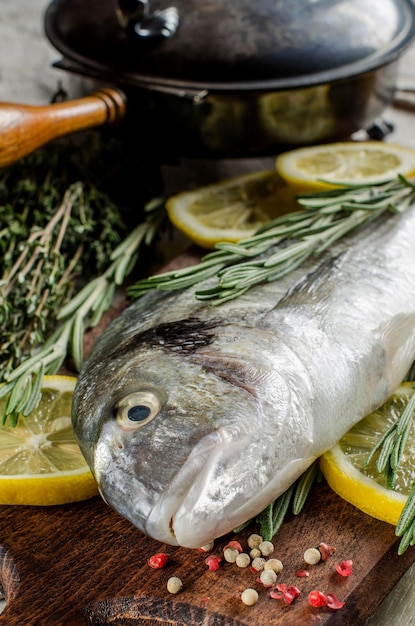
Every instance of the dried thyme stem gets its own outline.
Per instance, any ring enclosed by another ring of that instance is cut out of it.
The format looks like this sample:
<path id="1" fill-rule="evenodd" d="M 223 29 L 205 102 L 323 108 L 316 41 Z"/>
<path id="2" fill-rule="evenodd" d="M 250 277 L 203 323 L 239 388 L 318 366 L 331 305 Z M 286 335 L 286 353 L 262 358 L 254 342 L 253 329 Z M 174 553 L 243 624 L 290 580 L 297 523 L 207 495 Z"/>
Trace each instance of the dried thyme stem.
<path id="1" fill-rule="evenodd" d="M 8 396 L 3 413 L 3 425 L 9 418 L 12 425 L 16 425 L 19 413 L 26 415 L 33 410 L 40 398 L 40 391 L 44 375 L 56 373 L 70 352 L 73 357 L 75 365 L 79 370 L 83 360 L 83 335 L 86 328 L 96 326 L 104 313 L 110 308 L 116 286 L 121 285 L 135 264 L 140 248 L 151 243 L 158 231 L 158 226 L 164 215 L 160 211 L 154 210 L 148 213 L 146 221 L 135 228 L 123 242 L 115 248 L 111 256 L 111 263 L 103 273 L 90 281 L 68 302 L 60 310 L 57 316 L 59 324 L 52 335 L 33 356 L 25 358 L 20 365 L 4 376 L 5 383 L 0 389 L 0 398 Z"/>

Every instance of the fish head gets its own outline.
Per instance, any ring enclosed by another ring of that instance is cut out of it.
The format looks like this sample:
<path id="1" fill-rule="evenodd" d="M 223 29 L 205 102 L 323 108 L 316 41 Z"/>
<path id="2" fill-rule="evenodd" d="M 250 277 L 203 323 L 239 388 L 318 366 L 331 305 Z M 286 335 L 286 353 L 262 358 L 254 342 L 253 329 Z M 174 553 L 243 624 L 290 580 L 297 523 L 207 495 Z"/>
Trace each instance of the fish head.
<path id="1" fill-rule="evenodd" d="M 152 345 L 127 354 L 115 353 L 111 359 L 93 358 L 80 376 L 74 397 L 73 424 L 82 451 L 93 472 L 104 500 L 146 534 L 162 542 L 195 548 L 229 532 L 261 511 L 274 498 L 277 483 L 280 492 L 290 485 L 283 480 L 291 465 L 277 451 L 284 448 L 284 438 L 274 437 L 290 421 L 293 403 L 287 383 L 279 376 L 235 358 L 212 358 L 202 352 L 185 359 L 182 354 Z M 265 427 L 264 413 L 267 409 L 261 399 L 263 385 L 273 414 L 272 427 Z"/>

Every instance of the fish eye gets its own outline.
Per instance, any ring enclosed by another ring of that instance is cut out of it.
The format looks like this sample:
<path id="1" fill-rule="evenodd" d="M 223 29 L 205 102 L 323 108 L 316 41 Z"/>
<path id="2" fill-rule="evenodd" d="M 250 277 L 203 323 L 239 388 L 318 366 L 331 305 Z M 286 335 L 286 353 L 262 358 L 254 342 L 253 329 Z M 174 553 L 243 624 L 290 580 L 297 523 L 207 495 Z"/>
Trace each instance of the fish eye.
<path id="1" fill-rule="evenodd" d="M 120 426 L 128 430 L 134 430 L 139 428 L 153 419 L 159 412 L 161 404 L 158 397 L 150 391 L 141 391 L 129 394 L 120 400 L 114 407 L 114 417 Z"/>

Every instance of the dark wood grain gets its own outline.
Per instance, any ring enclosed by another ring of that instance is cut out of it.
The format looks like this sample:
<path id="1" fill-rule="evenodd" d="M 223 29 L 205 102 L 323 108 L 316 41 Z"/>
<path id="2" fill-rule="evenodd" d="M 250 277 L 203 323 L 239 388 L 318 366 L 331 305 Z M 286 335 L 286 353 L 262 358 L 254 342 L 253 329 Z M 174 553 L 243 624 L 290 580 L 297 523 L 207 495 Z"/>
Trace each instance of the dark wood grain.
<path id="1" fill-rule="evenodd" d="M 289 518 L 275 538 L 275 556 L 285 564 L 277 582 L 298 586 L 303 594 L 291 605 L 271 599 L 268 590 L 257 582 L 257 576 L 248 569 L 244 570 L 225 562 L 217 572 L 207 570 L 202 552 L 163 545 L 148 538 L 107 506 L 99 497 L 83 502 L 54 507 L 0 506 L 0 582 L 7 599 L 6 609 L 0 616 L 0 626 L 84 626 L 88 625 L 147 626 L 310 626 L 315 624 L 330 626 L 360 626 L 371 615 L 415 559 L 415 549 L 410 549 L 401 557 L 397 556 L 397 540 L 392 526 L 369 517 L 337 497 L 326 484 L 316 485 L 301 515 Z M 305 567 L 303 556 L 305 548 L 317 546 L 321 541 L 336 546 L 335 555 L 311 568 L 309 578 L 296 578 L 295 571 Z M 307 600 L 307 593 L 315 588 L 334 593 L 347 604 L 342 610 L 312 609 Z M 120 302 L 117 308 L 109 312 L 102 324 L 85 337 L 85 354 L 89 351 L 101 329 L 122 310 L 126 302 Z M 163 570 L 152 570 L 146 560 L 158 551 L 166 551 L 171 557 Z M 259 591 L 259 602 L 248 608 L 240 600 L 241 590 L 252 586 Z M 334 564 L 350 557 L 354 562 L 353 575 L 344 579 L 335 571 Z M 166 587 L 167 578 L 178 575 L 185 585 L 178 595 L 168 594 Z M 195 262 L 195 253 L 191 251 L 170 265 L 168 269 Z M 248 533 L 259 530 L 254 525 L 237 536 L 245 547 Z M 229 537 L 216 543 L 214 553 L 220 554 Z"/>

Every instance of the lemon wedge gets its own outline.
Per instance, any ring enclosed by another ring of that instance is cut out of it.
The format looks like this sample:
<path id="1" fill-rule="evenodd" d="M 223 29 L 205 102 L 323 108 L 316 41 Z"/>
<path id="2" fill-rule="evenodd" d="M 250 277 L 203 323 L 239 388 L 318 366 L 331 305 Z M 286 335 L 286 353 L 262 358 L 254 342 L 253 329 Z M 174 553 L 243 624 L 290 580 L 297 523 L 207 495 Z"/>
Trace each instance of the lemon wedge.
<path id="1" fill-rule="evenodd" d="M 76 378 L 68 376 L 46 376 L 43 383 L 41 399 L 37 407 L 27 417 L 20 415 L 16 426 L 5 425 L 0 427 L 0 504 L 41 505 L 55 505 L 87 499 L 98 493 L 97 486 L 78 446 L 71 425 L 71 407 Z M 7 400 L 3 398 L 0 402 L 4 404 Z"/>
<path id="2" fill-rule="evenodd" d="M 412 429 L 406 444 L 404 459 L 397 471 L 394 489 L 387 488 L 386 477 L 377 471 L 374 460 L 366 468 L 365 463 L 369 453 L 381 436 L 400 416 L 409 399 L 415 392 L 414 383 L 403 383 L 385 404 L 359 422 L 330 450 L 320 458 L 320 467 L 329 485 L 338 495 L 364 512 L 377 519 L 396 525 L 415 479 L 415 434 Z"/>
<path id="3" fill-rule="evenodd" d="M 299 148 L 283 153 L 276 158 L 276 170 L 284 180 L 302 191 L 309 191 L 329 188 L 331 183 L 356 184 L 372 184 L 389 180 L 400 174 L 408 177 L 415 175 L 415 150 L 397 145 L 372 141 L 366 142 L 350 141 Z"/>
<path id="4" fill-rule="evenodd" d="M 262 171 L 242 175 L 171 196 L 165 204 L 169 218 L 178 230 L 182 231 L 195 243 L 201 247 L 211 249 L 219 242 L 235 242 L 250 237 L 270 219 L 299 207 L 295 200 L 296 190 L 282 180 L 275 171 Z"/>

